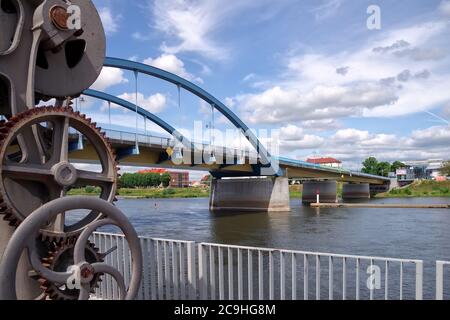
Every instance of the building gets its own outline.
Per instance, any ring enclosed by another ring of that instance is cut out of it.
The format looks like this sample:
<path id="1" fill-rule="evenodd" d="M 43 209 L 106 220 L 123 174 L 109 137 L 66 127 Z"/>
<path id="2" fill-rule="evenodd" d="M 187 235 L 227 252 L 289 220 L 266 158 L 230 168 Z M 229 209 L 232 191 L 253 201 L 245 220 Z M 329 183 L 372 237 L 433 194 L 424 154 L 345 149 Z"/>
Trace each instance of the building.
<path id="1" fill-rule="evenodd" d="M 190 177 L 189 172 L 185 171 L 170 171 L 163 169 L 151 169 L 147 170 L 143 170 L 138 172 L 139 173 L 157 173 L 162 175 L 163 174 L 167 173 L 171 176 L 170 187 L 175 188 L 188 188 L 190 185 Z"/>
<path id="2" fill-rule="evenodd" d="M 342 162 L 334 158 L 328 157 L 324 158 L 312 158 L 307 160 L 308 163 L 316 164 L 317 165 L 326 166 L 334 168 L 342 168 Z"/>
<path id="3" fill-rule="evenodd" d="M 441 176 L 440 170 L 444 164 L 444 160 L 440 159 L 429 159 L 431 160 L 413 161 L 405 161 L 405 165 L 414 171 L 414 179 L 428 179 L 426 180 L 436 179 Z"/>
<path id="4" fill-rule="evenodd" d="M 416 180 L 416 172 L 414 167 L 403 167 L 405 168 L 400 168 L 396 170 L 396 176 L 398 181 L 403 182 L 414 182 L 412 181 Z"/>
<path id="5" fill-rule="evenodd" d="M 170 187 L 177 188 L 188 188 L 190 185 L 190 181 L 189 172 L 167 172 L 170 174 L 171 178 L 171 180 Z"/>

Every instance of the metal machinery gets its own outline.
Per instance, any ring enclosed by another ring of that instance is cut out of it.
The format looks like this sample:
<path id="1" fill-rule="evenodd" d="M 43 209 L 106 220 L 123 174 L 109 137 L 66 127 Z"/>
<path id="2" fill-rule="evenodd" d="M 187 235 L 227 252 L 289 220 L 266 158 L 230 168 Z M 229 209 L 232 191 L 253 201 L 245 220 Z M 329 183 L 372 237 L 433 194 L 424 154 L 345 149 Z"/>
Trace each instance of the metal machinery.
<path id="1" fill-rule="evenodd" d="M 0 299 L 87 299 L 106 273 L 110 275 L 118 282 L 122 299 L 133 299 L 137 293 L 141 277 L 142 261 L 139 242 L 135 231 L 124 215 L 114 206 L 118 177 L 116 156 L 104 134 L 90 119 L 71 108 L 72 101 L 93 84 L 100 74 L 105 56 L 105 34 L 97 11 L 90 0 L 0 0 L 0 113 L 3 119 L 0 123 L 0 213 L 3 217 L 0 222 Z M 106 253 L 101 253 L 89 242 L 89 238 L 95 230 L 106 225 L 113 225 L 120 228 L 126 236 L 133 257 L 132 276 L 129 288 L 125 288 L 124 279 L 118 271 L 103 263 Z M 74 136 L 91 145 L 97 154 L 102 171 L 94 172 L 77 169 L 70 159 L 70 152 L 74 149 L 73 141 Z M 99 198 L 73 197 L 67 196 L 69 189 L 93 186 L 101 189 Z M 69 224 L 65 214 L 75 210 L 84 210 L 78 221 Z M 80 24 L 70 23 L 76 13 Z M 53 106 L 42 106 L 50 101 L 55 101 Z M 70 286 L 71 281 L 79 286 Z"/>

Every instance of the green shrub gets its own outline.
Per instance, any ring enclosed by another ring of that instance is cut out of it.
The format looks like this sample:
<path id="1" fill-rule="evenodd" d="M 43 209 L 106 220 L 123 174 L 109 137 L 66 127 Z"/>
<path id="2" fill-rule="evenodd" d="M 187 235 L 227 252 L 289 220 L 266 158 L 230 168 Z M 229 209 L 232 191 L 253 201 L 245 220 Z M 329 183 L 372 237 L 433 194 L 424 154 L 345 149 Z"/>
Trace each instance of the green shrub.
<path id="1" fill-rule="evenodd" d="M 169 188 L 168 189 L 164 189 L 162 193 L 164 197 L 165 196 L 168 196 L 176 194 L 176 190 Z"/>
<path id="2" fill-rule="evenodd" d="M 88 186 L 86 187 L 85 188 L 85 192 L 89 194 L 91 194 L 95 192 L 96 190 L 96 188 L 92 186 Z"/>

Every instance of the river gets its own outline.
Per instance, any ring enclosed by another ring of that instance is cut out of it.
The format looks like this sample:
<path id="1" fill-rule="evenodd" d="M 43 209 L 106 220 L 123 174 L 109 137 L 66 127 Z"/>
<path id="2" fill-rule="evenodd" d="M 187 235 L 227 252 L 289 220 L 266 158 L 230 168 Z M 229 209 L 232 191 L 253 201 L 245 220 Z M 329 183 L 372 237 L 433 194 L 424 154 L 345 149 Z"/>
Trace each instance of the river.
<path id="1" fill-rule="evenodd" d="M 299 200 L 292 201 L 292 211 L 281 213 L 211 213 L 208 209 L 208 199 L 150 199 L 146 200 L 120 200 L 117 204 L 128 216 L 140 235 L 160 238 L 229 244 L 333 253 L 353 254 L 427 260 L 450 260 L 450 210 L 442 209 L 365 209 L 358 208 L 316 209 L 302 206 Z M 450 203 L 450 198 L 413 198 L 409 199 L 379 199 L 371 200 L 372 203 Z"/>
<path id="2" fill-rule="evenodd" d="M 292 200 L 292 212 L 276 213 L 211 213 L 208 209 L 208 199 L 166 199 L 130 200 L 122 199 L 117 204 L 128 216 L 140 235 L 148 237 L 249 246 L 343 254 L 361 255 L 424 260 L 424 293 L 426 298 L 433 298 L 435 290 L 435 260 L 450 260 L 450 209 L 363 209 L 359 208 L 315 209 L 302 206 L 300 200 Z M 374 199 L 369 201 L 375 203 L 441 204 L 450 203 L 450 198 L 411 198 L 409 199 Z"/>

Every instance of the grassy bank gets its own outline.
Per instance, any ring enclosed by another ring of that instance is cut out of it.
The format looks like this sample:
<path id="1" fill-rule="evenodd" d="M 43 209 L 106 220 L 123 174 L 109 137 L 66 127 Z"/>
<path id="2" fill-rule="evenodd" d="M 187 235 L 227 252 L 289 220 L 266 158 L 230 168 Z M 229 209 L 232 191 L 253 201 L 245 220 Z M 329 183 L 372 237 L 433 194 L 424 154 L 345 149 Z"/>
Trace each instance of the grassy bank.
<path id="1" fill-rule="evenodd" d="M 421 182 L 416 182 L 409 186 L 400 189 L 396 189 L 389 192 L 377 195 L 377 197 L 382 198 L 401 198 L 424 197 L 450 197 L 450 181 L 445 181 L 441 182 L 435 181 L 419 181 Z"/>
<path id="2" fill-rule="evenodd" d="M 124 188 L 119 189 L 118 196 L 125 198 L 151 199 L 156 198 L 208 198 L 210 192 L 209 188 L 172 188 L 162 189 L 158 188 L 138 189 L 129 189 Z M 400 189 L 393 190 L 390 192 L 377 195 L 377 197 L 382 198 L 432 197 L 450 197 L 450 181 L 439 182 L 433 181 L 425 181 L 421 182 L 417 182 L 410 186 Z M 89 188 L 84 189 L 76 189 L 70 191 L 70 195 L 98 195 L 100 191 L 99 189 Z M 299 185 L 290 186 L 290 195 L 291 199 L 301 199 L 303 188 Z M 342 183 L 338 183 L 338 196 L 342 197 Z"/>
<path id="3" fill-rule="evenodd" d="M 131 189 L 123 188 L 119 189 L 118 196 L 125 198 L 139 198 L 143 199 L 147 198 L 151 199 L 156 198 L 208 198 L 210 193 L 209 188 L 179 188 L 157 189 L 153 188 L 145 189 Z M 95 196 L 99 195 L 100 191 L 99 189 L 86 188 L 88 189 L 75 189 L 70 191 L 69 195 Z M 290 195 L 291 199 L 302 199 L 302 186 L 290 186 Z"/>
<path id="4" fill-rule="evenodd" d="M 123 188 L 118 190 L 118 197 L 129 198 L 147 199 L 160 198 L 200 198 L 209 197 L 209 188 L 173 188 L 161 189 L 157 188 L 139 189 L 131 189 Z M 85 189 L 77 189 L 71 190 L 69 194 L 73 195 L 94 196 L 99 195 L 100 191 L 99 189 L 93 189 L 95 190 L 89 188 Z"/>

